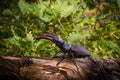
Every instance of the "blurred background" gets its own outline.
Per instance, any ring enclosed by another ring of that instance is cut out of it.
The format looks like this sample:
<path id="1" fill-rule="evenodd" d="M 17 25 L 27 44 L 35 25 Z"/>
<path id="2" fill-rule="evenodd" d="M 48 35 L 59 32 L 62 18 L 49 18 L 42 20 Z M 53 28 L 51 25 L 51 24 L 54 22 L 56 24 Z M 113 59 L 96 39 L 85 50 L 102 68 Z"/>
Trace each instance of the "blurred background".
<path id="1" fill-rule="evenodd" d="M 120 58 L 120 0 L 0 0 L 0 56 L 27 56 L 46 57 L 50 57 L 54 55 L 56 53 L 60 51 L 52 42 L 45 40 L 35 41 L 37 40 L 33 39 L 40 35 L 46 33 L 54 33 L 63 38 L 69 43 L 71 44 L 75 44 L 84 46 L 90 53 L 93 56 L 97 58 Z"/>

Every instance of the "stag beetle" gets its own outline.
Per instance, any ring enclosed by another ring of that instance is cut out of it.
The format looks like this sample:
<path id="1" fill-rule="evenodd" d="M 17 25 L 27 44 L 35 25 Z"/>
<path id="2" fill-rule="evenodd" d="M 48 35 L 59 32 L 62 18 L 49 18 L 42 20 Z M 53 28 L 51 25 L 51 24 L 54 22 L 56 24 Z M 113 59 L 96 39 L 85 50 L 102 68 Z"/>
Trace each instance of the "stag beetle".
<path id="1" fill-rule="evenodd" d="M 36 40 L 45 39 L 49 40 L 56 44 L 56 46 L 58 46 L 64 54 L 61 58 L 60 56 L 60 59 L 58 63 L 55 65 L 58 65 L 64 58 L 64 57 L 66 54 L 67 52 L 70 56 L 71 57 L 75 58 L 88 57 L 91 61 L 96 62 L 91 56 L 87 50 L 81 46 L 80 46 L 73 44 L 69 44 L 66 42 L 61 38 L 54 34 L 44 34 L 36 38 Z"/>

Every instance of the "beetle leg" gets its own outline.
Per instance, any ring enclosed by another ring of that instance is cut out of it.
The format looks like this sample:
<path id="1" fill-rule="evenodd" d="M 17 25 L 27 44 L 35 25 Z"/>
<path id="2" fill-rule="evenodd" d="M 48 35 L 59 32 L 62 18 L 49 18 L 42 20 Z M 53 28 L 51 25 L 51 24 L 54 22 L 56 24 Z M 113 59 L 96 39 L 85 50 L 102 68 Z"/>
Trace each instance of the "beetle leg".
<path id="1" fill-rule="evenodd" d="M 66 53 L 64 53 L 64 55 L 60 57 L 60 58 L 57 64 L 56 65 L 57 67 L 60 63 L 61 62 L 64 60 Z"/>
<path id="2" fill-rule="evenodd" d="M 71 51 L 70 54 L 71 55 L 73 60 L 73 64 L 76 66 L 77 65 L 75 59 L 74 55 Z"/>

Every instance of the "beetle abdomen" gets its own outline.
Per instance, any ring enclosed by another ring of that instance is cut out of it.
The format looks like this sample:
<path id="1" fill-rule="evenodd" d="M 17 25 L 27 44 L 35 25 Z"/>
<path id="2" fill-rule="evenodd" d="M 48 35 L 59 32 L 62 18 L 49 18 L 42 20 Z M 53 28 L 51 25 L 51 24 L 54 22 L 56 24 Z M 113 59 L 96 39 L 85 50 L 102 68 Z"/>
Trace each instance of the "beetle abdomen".
<path id="1" fill-rule="evenodd" d="M 90 56 L 89 52 L 84 48 L 81 46 L 76 45 L 72 45 L 71 50 L 71 51 L 75 56 L 82 57 Z"/>

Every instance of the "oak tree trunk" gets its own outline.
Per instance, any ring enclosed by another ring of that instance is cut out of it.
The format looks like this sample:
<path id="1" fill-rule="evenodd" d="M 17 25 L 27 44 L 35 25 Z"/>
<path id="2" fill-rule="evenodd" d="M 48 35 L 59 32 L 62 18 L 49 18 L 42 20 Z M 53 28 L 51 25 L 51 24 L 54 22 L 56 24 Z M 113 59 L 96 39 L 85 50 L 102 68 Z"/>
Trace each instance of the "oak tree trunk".
<path id="1" fill-rule="evenodd" d="M 87 58 L 78 58 L 74 60 L 72 59 L 64 59 L 57 67 L 56 65 L 59 60 L 60 59 L 56 58 L 52 59 L 53 60 L 43 58 L 27 57 L 0 57 L 0 80 L 120 80 L 120 59 L 95 59 L 97 63 L 95 63 L 89 59 Z"/>

